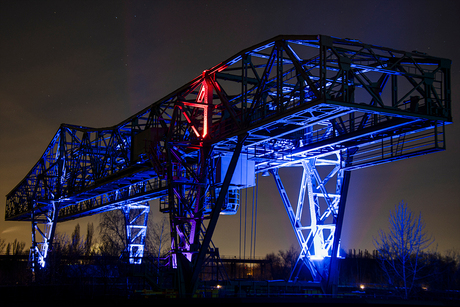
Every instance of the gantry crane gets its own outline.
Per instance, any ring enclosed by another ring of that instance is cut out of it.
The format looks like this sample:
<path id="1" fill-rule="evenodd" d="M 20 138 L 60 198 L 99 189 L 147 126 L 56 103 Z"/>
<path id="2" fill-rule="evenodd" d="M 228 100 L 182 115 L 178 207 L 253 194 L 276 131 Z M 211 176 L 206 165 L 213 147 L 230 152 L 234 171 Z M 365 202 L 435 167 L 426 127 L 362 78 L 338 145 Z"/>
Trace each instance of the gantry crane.
<path id="1" fill-rule="evenodd" d="M 276 37 L 241 51 L 227 60 L 209 69 L 182 87 L 117 125 L 105 128 L 92 128 L 65 124 L 61 125 L 40 159 L 22 181 L 7 195 L 6 220 L 31 222 L 33 226 L 32 259 L 37 268 L 45 266 L 48 251 L 52 243 L 56 223 L 117 209 L 123 210 L 125 218 L 129 261 L 134 264 L 142 262 L 150 199 L 160 199 L 160 212 L 170 215 L 171 243 L 170 263 L 177 271 L 180 294 L 190 294 L 195 291 L 198 278 L 219 215 L 234 214 L 238 210 L 240 190 L 256 185 L 254 176 L 260 173 L 273 176 L 301 250 L 291 278 L 295 279 L 302 265 L 308 268 L 314 281 L 320 282 L 325 292 L 333 292 L 337 281 L 337 260 L 348 186 L 352 170 L 438 151 L 445 150 L 445 125 L 451 123 L 450 60 L 415 52 L 407 52 L 324 35 L 289 35 Z M 290 202 L 278 170 L 285 167 L 301 167 L 303 172 L 296 203 Z"/>

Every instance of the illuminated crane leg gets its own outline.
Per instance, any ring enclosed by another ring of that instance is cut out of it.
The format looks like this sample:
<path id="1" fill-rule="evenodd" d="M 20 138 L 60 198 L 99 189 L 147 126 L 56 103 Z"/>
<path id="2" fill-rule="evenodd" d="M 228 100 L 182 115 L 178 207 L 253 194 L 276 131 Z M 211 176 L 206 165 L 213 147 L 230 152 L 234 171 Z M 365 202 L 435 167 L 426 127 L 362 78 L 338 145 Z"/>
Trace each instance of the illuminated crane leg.
<path id="1" fill-rule="evenodd" d="M 303 247 L 306 246 L 306 239 L 304 233 L 304 229 L 300 222 L 300 218 L 297 218 L 301 213 L 303 205 L 303 200 L 305 195 L 306 189 L 307 176 L 306 175 L 307 173 L 304 167 L 301 185 L 299 193 L 299 199 L 296 212 L 300 214 L 295 214 L 292 206 L 286 191 L 280 177 L 278 173 L 278 169 L 270 170 L 273 176 L 289 218 L 299 244 L 302 250 L 297 261 L 296 267 L 300 260 L 307 266 L 311 273 L 314 280 L 316 281 L 320 278 L 318 273 L 315 267 L 313 262 L 306 258 L 303 252 Z"/>
<path id="2" fill-rule="evenodd" d="M 125 205 L 122 210 L 124 214 L 125 218 L 126 235 L 127 243 L 127 250 L 129 259 L 129 263 L 134 264 L 141 264 L 144 253 L 145 242 L 147 227 L 148 216 L 150 208 L 148 202 L 146 203 L 134 203 Z"/>
<path id="3" fill-rule="evenodd" d="M 349 179 L 342 168 L 342 163 L 340 151 L 324 157 L 308 159 L 302 162 L 303 171 L 297 204 L 295 211 L 284 188 L 277 170 L 272 170 L 275 181 L 301 249 L 296 265 L 291 274 L 291 279 L 296 279 L 302 266 L 306 265 L 310 271 L 314 281 L 321 282 L 326 286 L 330 281 L 331 269 L 331 259 L 337 257 L 340 249 L 340 235 L 336 228 L 341 228 L 343 213 L 339 214 L 339 207 L 344 205 L 345 198 L 341 199 L 347 188 Z M 306 192 L 308 196 L 310 218 L 309 225 L 304 226 L 303 219 L 304 202 Z"/>
<path id="4" fill-rule="evenodd" d="M 47 255 L 52 243 L 56 227 L 57 217 L 57 211 L 54 204 L 49 206 L 43 207 L 41 209 L 34 211 L 32 219 L 32 246 L 30 252 L 30 258 L 32 266 L 32 271 L 35 272 L 35 268 L 41 269 L 45 267 Z"/>

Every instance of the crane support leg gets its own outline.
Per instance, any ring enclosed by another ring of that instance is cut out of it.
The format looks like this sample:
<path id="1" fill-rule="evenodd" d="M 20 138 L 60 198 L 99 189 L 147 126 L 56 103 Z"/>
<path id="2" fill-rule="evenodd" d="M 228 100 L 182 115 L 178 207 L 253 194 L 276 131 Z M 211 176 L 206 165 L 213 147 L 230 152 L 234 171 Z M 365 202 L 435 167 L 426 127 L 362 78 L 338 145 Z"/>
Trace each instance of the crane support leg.
<path id="1" fill-rule="evenodd" d="M 337 259 L 340 248 L 340 236 L 347 190 L 350 176 L 348 172 L 343 169 L 345 151 L 338 151 L 326 156 L 307 159 L 301 162 L 303 170 L 301 183 L 296 207 L 294 208 L 290 201 L 277 169 L 271 171 L 278 189 L 301 250 L 290 278 L 292 280 L 296 280 L 303 265 L 308 268 L 314 281 L 321 282 L 324 292 L 332 293 L 334 286 L 337 282 Z M 304 216 L 304 202 L 308 193 L 308 200 L 309 220 L 307 215 Z"/>
<path id="2" fill-rule="evenodd" d="M 171 228 L 171 240 L 173 255 L 172 263 L 177 269 L 177 284 L 180 297 L 191 297 L 196 291 L 199 279 L 199 275 L 205 260 L 217 222 L 227 195 L 228 191 L 243 145 L 245 137 L 240 137 L 233 152 L 230 162 L 225 174 L 223 183 L 219 185 L 219 189 L 210 200 L 206 200 L 210 194 L 210 191 L 215 189 L 211 173 L 213 170 L 204 163 L 196 169 L 196 173 L 195 177 L 200 179 L 194 185 L 187 186 L 172 182 L 170 187 L 174 192 L 173 197 L 169 197 L 169 205 Z M 208 157 L 207 150 L 203 149 L 201 156 L 202 161 Z M 204 216 L 203 211 L 207 210 L 210 205 L 210 213 Z M 207 222 L 203 222 L 206 218 Z"/>
<path id="3" fill-rule="evenodd" d="M 129 204 L 125 205 L 122 209 L 125 219 L 126 235 L 127 245 L 126 243 L 127 252 L 130 264 L 141 264 L 144 253 L 145 241 L 147 230 L 147 225 L 149 210 L 150 208 L 148 202 L 144 203 L 137 203 Z"/>
<path id="4" fill-rule="evenodd" d="M 35 275 L 37 269 L 44 268 L 46 264 L 46 260 L 54 237 L 56 227 L 58 211 L 55 204 L 51 204 L 51 205 L 44 207 L 40 210 L 33 211 L 32 218 L 32 244 L 30 252 L 30 261 L 32 266 L 32 270 Z M 34 205 L 38 207 L 37 204 Z"/>

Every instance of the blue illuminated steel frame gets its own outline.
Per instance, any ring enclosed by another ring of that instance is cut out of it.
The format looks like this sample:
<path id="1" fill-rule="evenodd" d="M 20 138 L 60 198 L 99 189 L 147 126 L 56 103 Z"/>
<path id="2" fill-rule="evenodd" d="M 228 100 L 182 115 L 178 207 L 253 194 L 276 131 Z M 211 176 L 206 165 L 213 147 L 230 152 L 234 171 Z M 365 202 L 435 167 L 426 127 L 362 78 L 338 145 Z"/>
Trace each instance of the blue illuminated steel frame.
<path id="1" fill-rule="evenodd" d="M 31 221 L 33 226 L 33 243 L 31 253 L 35 262 L 43 265 L 52 242 L 56 223 L 120 208 L 125 213 L 128 237 L 127 247 L 133 263 L 141 262 L 148 200 L 160 199 L 160 211 L 169 215 L 171 228 L 171 264 L 177 267 L 182 295 L 193 293 L 219 213 L 234 213 L 238 204 L 229 206 L 227 193 L 230 189 L 233 194 L 249 186 L 249 182 L 235 183 L 232 178 L 235 168 L 242 156 L 252 163 L 254 174 L 272 172 L 302 250 L 298 263 L 307 265 L 315 281 L 321 281 L 324 291 L 331 292 L 336 281 L 336 259 L 339 248 L 341 225 L 351 170 L 438 151 L 445 150 L 444 126 L 451 123 L 450 60 L 363 43 L 357 40 L 343 39 L 321 35 L 301 35 L 297 36 L 278 36 L 242 51 L 216 66 L 209 69 L 179 89 L 117 125 L 106 128 L 93 128 L 62 124 L 37 164 L 7 196 L 5 220 Z M 300 195 L 308 194 L 309 214 L 303 214 L 303 200 L 299 200 L 295 209 L 285 194 L 278 168 L 301 167 L 303 171 Z M 225 156 L 232 157 L 227 169 L 219 172 L 219 159 Z M 322 168 L 329 168 L 321 178 Z"/>

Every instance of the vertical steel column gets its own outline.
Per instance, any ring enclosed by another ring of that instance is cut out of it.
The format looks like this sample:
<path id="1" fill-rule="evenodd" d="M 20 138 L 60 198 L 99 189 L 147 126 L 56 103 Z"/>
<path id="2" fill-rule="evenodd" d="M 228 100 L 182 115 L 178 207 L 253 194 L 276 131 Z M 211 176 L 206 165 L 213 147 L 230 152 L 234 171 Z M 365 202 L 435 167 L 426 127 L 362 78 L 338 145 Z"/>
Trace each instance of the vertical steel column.
<path id="1" fill-rule="evenodd" d="M 212 210 L 209 222 L 198 254 L 194 260 L 193 272 L 188 285 L 189 294 L 193 294 L 196 290 L 199 273 L 204 262 L 205 256 L 210 244 L 213 233 L 217 224 L 218 219 L 230 185 L 237 163 L 241 153 L 243 145 L 247 135 L 238 137 L 238 142 L 235 147 L 222 185 L 217 199 Z"/>
<path id="2" fill-rule="evenodd" d="M 276 76 L 277 84 L 277 99 L 276 104 L 277 104 L 276 108 L 278 112 L 284 109 L 283 106 L 283 73 L 284 75 L 283 68 L 283 45 L 279 43 L 278 42 L 276 48 L 277 54 L 276 58 L 277 70 L 277 78 Z"/>
<path id="3" fill-rule="evenodd" d="M 146 203 L 138 203 L 126 204 L 122 209 L 125 218 L 126 240 L 127 240 L 126 249 L 128 255 L 129 263 L 132 264 L 141 264 L 144 255 L 145 245 L 145 241 L 147 230 L 147 226 L 149 210 L 150 208 L 148 202 Z"/>
<path id="4" fill-rule="evenodd" d="M 328 276 L 327 283 L 323 288 L 327 293 L 331 294 L 336 295 L 338 291 L 338 281 L 339 273 L 338 262 L 337 260 L 339 256 L 340 242 L 342 228 L 346 202 L 351 172 L 349 171 L 340 170 L 341 184 L 337 186 L 340 192 L 340 197 L 339 206 L 337 214 L 337 217 L 335 217 L 335 233 L 334 235 L 335 239 L 333 245 L 329 268 L 329 272 Z"/>
<path id="5" fill-rule="evenodd" d="M 327 67 L 328 51 L 333 45 L 333 39 L 328 36 L 320 35 L 320 54 L 319 61 L 320 59 L 319 66 L 319 90 L 320 94 L 323 99 L 329 99 L 329 95 L 327 92 L 327 82 L 329 82 L 327 78 L 327 71 L 328 73 Z"/>
<path id="6" fill-rule="evenodd" d="M 307 179 L 308 174 L 304 166 L 301 186 L 300 188 L 296 213 L 294 213 L 294 209 L 290 201 L 281 179 L 278 172 L 278 169 L 272 169 L 271 172 L 273 176 L 284 206 L 288 215 L 290 221 L 295 233 L 298 242 L 301 249 L 301 252 L 297 260 L 295 267 L 291 273 L 290 280 L 297 278 L 298 271 L 304 263 L 310 271 L 314 281 L 319 281 L 320 277 L 314 265 L 307 256 L 307 242 L 304 233 L 304 228 L 301 223 L 301 220 L 305 195 Z"/>
<path id="7" fill-rule="evenodd" d="M 46 259 L 54 237 L 56 227 L 58 211 L 54 202 L 52 205 L 41 208 L 34 209 L 32 215 L 32 244 L 30 252 L 30 259 L 32 266 L 32 270 L 35 274 L 35 269 L 45 268 L 46 263 Z M 34 201 L 34 207 L 38 206 Z M 42 240 L 37 240 L 39 236 Z"/>
<path id="8" fill-rule="evenodd" d="M 36 269 L 44 268 L 46 264 L 46 260 L 49 252 L 52 248 L 60 206 L 59 200 L 63 194 L 63 187 L 65 180 L 65 130 L 61 128 L 59 131 L 59 138 L 57 143 L 57 147 L 53 155 L 49 156 L 50 161 L 46 159 L 40 159 L 44 173 L 37 176 L 33 196 L 33 200 L 31 217 L 32 225 L 32 244 L 29 256 L 34 274 Z M 46 202 L 37 202 L 38 197 L 46 198 Z M 52 166 L 53 161 L 57 167 Z M 38 241 L 38 237 L 42 238 Z"/>
<path id="9" fill-rule="evenodd" d="M 344 165 L 341 155 L 347 151 L 336 152 L 327 156 L 313 158 L 302 161 L 303 171 L 297 205 L 295 211 L 290 201 L 277 170 L 271 170 L 273 176 L 297 239 L 301 250 L 296 265 L 291 273 L 291 279 L 296 279 L 303 265 L 307 266 L 314 281 L 322 283 L 325 292 L 330 292 L 336 271 L 336 259 L 339 253 L 341 228 L 349 178 L 349 174 L 342 169 Z M 303 219 L 305 194 L 308 194 L 309 208 L 308 206 L 310 221 Z M 333 278 L 329 278 L 332 274 Z"/>

